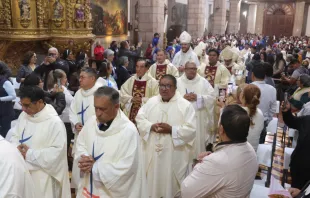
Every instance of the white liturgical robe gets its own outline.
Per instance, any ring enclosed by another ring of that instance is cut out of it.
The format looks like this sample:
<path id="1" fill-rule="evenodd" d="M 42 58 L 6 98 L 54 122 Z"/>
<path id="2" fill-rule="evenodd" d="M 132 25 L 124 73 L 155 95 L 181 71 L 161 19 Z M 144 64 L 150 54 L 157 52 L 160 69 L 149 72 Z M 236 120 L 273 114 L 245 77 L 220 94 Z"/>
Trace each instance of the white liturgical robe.
<path id="1" fill-rule="evenodd" d="M 217 96 L 219 95 L 218 92 L 219 88 L 226 88 L 231 76 L 231 75 L 227 68 L 219 62 L 217 62 L 215 66 L 210 69 L 207 68 L 210 67 L 209 62 L 206 64 L 204 64 L 199 67 L 197 72 L 203 77 L 207 79 L 211 85 L 213 84 Z"/>
<path id="2" fill-rule="evenodd" d="M 193 150 L 193 144 L 196 134 L 196 122 L 195 111 L 190 102 L 186 101 L 177 91 L 169 102 L 163 102 L 160 94 L 152 98 L 140 109 L 136 119 L 138 129 L 143 141 L 143 151 L 145 162 L 147 168 L 146 172 L 148 185 L 149 197 L 154 198 L 158 198 L 163 197 L 168 198 L 172 198 L 180 194 L 180 186 L 187 173 L 189 164 L 191 163 L 191 154 Z M 172 134 L 161 134 L 151 131 L 151 126 L 155 123 L 161 123 L 168 123 L 172 128 Z"/>
<path id="3" fill-rule="evenodd" d="M 185 66 L 185 64 L 189 61 L 195 62 L 197 68 L 198 67 L 200 66 L 200 62 L 197 56 L 197 55 L 191 47 L 190 47 L 188 51 L 184 53 L 182 50 L 181 50 L 175 54 L 174 58 L 172 62 L 173 65 L 177 67 L 177 68 L 181 66 Z M 180 76 L 184 73 L 179 72 L 179 76 Z"/>
<path id="4" fill-rule="evenodd" d="M 96 82 L 97 86 L 101 87 L 102 86 L 106 86 L 114 88 L 116 90 L 118 90 L 117 84 L 113 78 L 114 77 L 109 76 L 109 78 L 105 78 L 99 77 Z"/>
<path id="5" fill-rule="evenodd" d="M 153 77 L 154 79 L 159 80 L 163 75 L 168 74 L 172 75 L 177 78 L 179 75 L 179 73 L 176 67 L 171 63 L 170 64 L 168 60 L 166 60 L 161 64 L 157 62 L 152 65 L 149 69 L 148 71 L 149 75 Z"/>
<path id="6" fill-rule="evenodd" d="M 53 106 L 46 104 L 42 110 L 33 116 L 29 116 L 24 112 L 22 112 L 18 119 L 16 127 L 11 139 L 13 144 L 18 145 L 22 143 L 28 146 L 30 148 L 27 152 L 25 161 L 35 184 L 36 190 L 40 192 L 44 198 L 59 198 L 70 197 L 71 195 L 69 180 L 67 157 L 67 149 L 66 130 L 64 124 L 59 117 Z"/>
<path id="7" fill-rule="evenodd" d="M 95 114 L 94 102 L 94 98 L 93 93 L 102 85 L 96 83 L 91 89 L 87 90 L 80 89 L 77 91 L 71 104 L 69 115 L 70 121 L 74 127 L 77 123 L 81 123 L 83 126 L 87 121 L 87 120 Z M 72 174 L 72 187 L 76 188 L 78 187 L 79 179 L 79 174 L 77 164 L 78 166 L 77 161 L 73 161 Z M 74 145 L 72 151 L 72 153 L 73 157 L 76 149 L 76 140 L 78 136 L 78 132 L 77 134 L 74 128 L 75 137 L 74 140 Z"/>
<path id="8" fill-rule="evenodd" d="M 25 162 L 21 154 L 16 147 L 7 141 L 0 135 L 0 170 L 1 174 L 0 181 L 0 198 L 35 198 L 40 196 L 35 193 L 35 188 L 34 183 L 28 170 Z"/>
<path id="9" fill-rule="evenodd" d="M 186 94 L 192 93 L 197 94 L 197 101 L 191 102 L 196 112 L 196 117 L 197 121 L 196 122 L 197 126 L 196 128 L 195 151 L 195 155 L 196 157 L 202 152 L 206 151 L 206 143 L 213 143 L 215 137 L 215 133 L 211 130 L 214 125 L 214 117 L 215 93 L 213 88 L 208 81 L 204 78 L 197 74 L 194 79 L 190 80 L 184 75 L 177 79 L 177 87 L 182 97 Z"/>
<path id="10" fill-rule="evenodd" d="M 80 181 L 77 197 L 78 198 L 90 197 L 91 193 L 93 198 L 105 198 L 109 197 L 114 198 L 146 198 L 147 196 L 146 178 L 143 164 L 141 144 L 141 140 L 138 132 L 135 126 L 126 116 L 120 109 L 117 115 L 107 130 L 103 131 L 99 130 L 99 123 L 96 118 L 96 116 L 91 117 L 81 131 L 77 141 L 77 152 L 75 157 L 79 159 L 81 155 L 92 156 L 96 161 L 93 166 L 92 171 L 92 183 L 89 174 L 81 174 L 83 178 Z"/>
<path id="11" fill-rule="evenodd" d="M 159 91 L 158 84 L 157 80 L 152 77 L 147 73 L 141 78 L 140 80 L 136 74 L 128 79 L 122 86 L 120 92 L 120 101 L 123 112 L 126 114 L 133 123 L 140 107 L 148 101 L 148 99 L 158 94 Z M 131 101 L 134 96 L 138 96 L 142 98 L 142 104 L 138 105 L 134 105 Z"/>

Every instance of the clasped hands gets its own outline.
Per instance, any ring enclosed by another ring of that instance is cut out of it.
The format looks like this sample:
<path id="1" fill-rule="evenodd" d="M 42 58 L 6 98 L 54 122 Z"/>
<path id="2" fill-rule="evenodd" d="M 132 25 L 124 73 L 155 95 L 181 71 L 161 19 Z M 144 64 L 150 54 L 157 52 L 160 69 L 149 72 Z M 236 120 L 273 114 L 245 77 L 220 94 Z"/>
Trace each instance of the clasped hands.
<path id="1" fill-rule="evenodd" d="M 93 165 L 95 162 L 95 161 L 92 156 L 89 156 L 81 155 L 81 157 L 79 161 L 78 162 L 78 167 L 80 168 L 81 172 L 86 173 L 90 173 L 92 169 Z"/>
<path id="2" fill-rule="evenodd" d="M 169 124 L 165 123 L 156 123 L 151 126 L 151 131 L 158 133 L 167 134 L 171 134 L 172 132 L 172 128 Z"/>
<path id="3" fill-rule="evenodd" d="M 25 160 L 27 152 L 29 149 L 29 147 L 28 146 L 24 144 L 19 144 L 21 145 L 18 145 L 17 149 L 19 150 Z"/>
<path id="4" fill-rule="evenodd" d="M 197 94 L 193 93 L 187 93 L 189 94 L 185 94 L 184 97 L 185 99 L 192 102 L 193 101 L 197 101 Z"/>
<path id="5" fill-rule="evenodd" d="M 134 104 L 141 104 L 142 102 L 142 97 L 136 96 L 132 98 L 131 102 Z"/>

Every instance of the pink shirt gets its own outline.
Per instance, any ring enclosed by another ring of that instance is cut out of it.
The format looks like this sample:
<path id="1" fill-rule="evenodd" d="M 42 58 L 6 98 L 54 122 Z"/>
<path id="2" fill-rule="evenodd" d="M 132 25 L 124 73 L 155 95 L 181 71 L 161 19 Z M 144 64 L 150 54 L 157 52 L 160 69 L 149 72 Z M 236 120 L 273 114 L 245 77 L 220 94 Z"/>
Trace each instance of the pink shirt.
<path id="1" fill-rule="evenodd" d="M 250 194 L 258 168 L 256 154 L 252 146 L 247 142 L 243 143 L 217 145 L 215 152 L 204 158 L 202 163 L 196 165 L 192 172 L 183 182 L 181 188 L 182 198 L 245 198 L 250 196 Z"/>

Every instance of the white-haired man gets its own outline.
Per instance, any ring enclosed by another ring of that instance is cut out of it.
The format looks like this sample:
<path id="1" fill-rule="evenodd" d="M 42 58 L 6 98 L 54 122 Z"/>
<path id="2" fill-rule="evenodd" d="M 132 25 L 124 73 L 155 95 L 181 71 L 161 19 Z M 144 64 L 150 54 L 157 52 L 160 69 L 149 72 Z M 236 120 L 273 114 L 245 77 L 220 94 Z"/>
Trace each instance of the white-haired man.
<path id="1" fill-rule="evenodd" d="M 48 50 L 48 55 L 49 56 L 45 57 L 44 62 L 35 69 L 34 72 L 38 74 L 42 77 L 44 77 L 44 90 L 47 90 L 47 78 L 49 73 L 54 70 L 59 69 L 63 70 L 67 75 L 68 76 L 69 71 L 69 67 L 66 61 L 61 60 L 59 57 L 59 53 L 57 49 L 53 47 Z"/>
<path id="2" fill-rule="evenodd" d="M 186 62 L 191 61 L 195 62 L 197 67 L 201 66 L 198 58 L 196 54 L 193 50 L 190 45 L 191 41 L 191 37 L 185 30 L 180 36 L 181 48 L 183 49 L 177 53 L 176 53 L 174 58 L 172 64 L 178 68 L 179 72 L 179 76 L 180 76 L 184 73 L 185 67 Z"/>

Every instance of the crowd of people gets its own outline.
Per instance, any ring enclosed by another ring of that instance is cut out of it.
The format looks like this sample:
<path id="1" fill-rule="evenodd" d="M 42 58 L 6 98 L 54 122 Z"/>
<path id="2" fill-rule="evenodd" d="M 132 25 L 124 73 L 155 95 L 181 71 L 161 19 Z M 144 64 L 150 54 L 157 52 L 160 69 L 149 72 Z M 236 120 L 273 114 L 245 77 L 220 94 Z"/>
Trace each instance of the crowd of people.
<path id="1" fill-rule="evenodd" d="M 266 128 L 277 112 L 277 101 L 282 102 L 281 109 L 284 122 L 287 127 L 298 130 L 299 134 L 296 147 L 291 158 L 290 168 L 292 183 L 289 191 L 293 197 L 310 197 L 310 158 L 308 154 L 310 147 L 309 125 L 310 113 L 310 78 L 309 73 L 310 51 L 310 42 L 307 37 L 266 37 L 252 34 L 212 35 L 194 40 L 187 32 L 183 32 L 164 49 L 159 48 L 160 36 L 157 32 L 142 56 L 142 41 L 132 48 L 127 40 L 119 44 L 114 40 L 107 50 L 98 41 L 94 50 L 94 58 L 90 60 L 83 51 L 75 55 L 68 48 L 60 55 L 56 48 L 50 48 L 43 62 L 37 65 L 36 52 L 30 51 L 24 54 L 23 64 L 17 74 L 16 81 L 21 85 L 16 91 L 13 85 L 11 70 L 4 62 L 0 62 L 0 169 L 3 176 L 0 180 L 0 197 L 47 198 L 71 198 L 71 187 L 75 190 L 76 197 L 110 197 L 151 198 L 236 197 L 249 197 L 253 186 L 258 167 L 256 152 L 259 144 L 264 144 L 267 132 Z M 73 172 L 69 178 L 69 171 Z"/>

